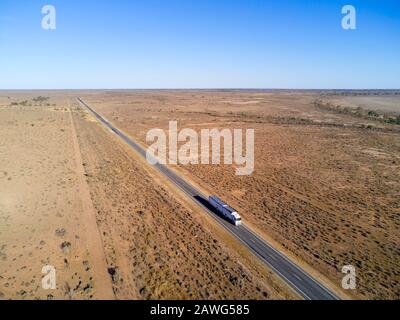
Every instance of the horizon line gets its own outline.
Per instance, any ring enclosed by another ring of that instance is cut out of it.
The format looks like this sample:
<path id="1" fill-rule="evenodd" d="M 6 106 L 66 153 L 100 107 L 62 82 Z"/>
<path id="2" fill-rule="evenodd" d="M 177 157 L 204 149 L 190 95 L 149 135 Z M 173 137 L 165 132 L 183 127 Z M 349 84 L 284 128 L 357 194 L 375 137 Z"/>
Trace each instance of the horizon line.
<path id="1" fill-rule="evenodd" d="M 0 88 L 0 91 L 103 91 L 114 90 L 118 91 L 143 90 L 156 90 L 163 91 L 172 90 L 189 91 L 194 90 L 192 91 L 221 90 L 229 91 L 242 90 L 246 90 L 253 91 L 257 90 L 264 91 L 306 91 L 400 91 L 400 88 L 275 88 L 237 87 L 227 88 L 221 87 L 199 88 L 158 88 L 156 87 L 152 88 L 147 88 Z"/>

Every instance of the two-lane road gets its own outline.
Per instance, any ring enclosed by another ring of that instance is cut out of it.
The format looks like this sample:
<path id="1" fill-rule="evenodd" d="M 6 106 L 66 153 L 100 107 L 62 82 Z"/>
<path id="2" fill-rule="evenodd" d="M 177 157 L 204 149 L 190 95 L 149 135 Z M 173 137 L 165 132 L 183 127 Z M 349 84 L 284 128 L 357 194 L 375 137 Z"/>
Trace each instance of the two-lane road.
<path id="1" fill-rule="evenodd" d="M 272 247 L 269 243 L 262 239 L 244 225 L 239 226 L 235 226 L 220 217 L 216 211 L 211 207 L 205 195 L 204 195 L 192 185 L 171 170 L 167 166 L 160 164 L 153 165 L 184 192 L 192 200 L 201 207 L 227 230 L 238 239 L 269 267 L 273 270 L 290 286 L 304 298 L 310 300 L 337 300 L 338 298 L 333 293 L 285 256 L 277 250 Z M 146 158 L 146 150 L 136 143 L 90 107 L 79 97 L 78 101 L 82 107 L 86 108 L 102 123 L 111 130 L 141 155 Z"/>

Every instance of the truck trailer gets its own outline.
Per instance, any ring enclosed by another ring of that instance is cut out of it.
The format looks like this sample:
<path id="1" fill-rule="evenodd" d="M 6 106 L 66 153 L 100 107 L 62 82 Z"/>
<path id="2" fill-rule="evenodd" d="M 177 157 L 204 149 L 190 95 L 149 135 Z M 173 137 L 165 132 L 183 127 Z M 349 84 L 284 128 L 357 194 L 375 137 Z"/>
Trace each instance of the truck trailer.
<path id="1" fill-rule="evenodd" d="M 222 201 L 222 200 L 215 196 L 210 196 L 209 198 L 209 202 L 226 220 L 230 222 L 236 226 L 238 226 L 242 224 L 241 218 L 237 211 Z"/>

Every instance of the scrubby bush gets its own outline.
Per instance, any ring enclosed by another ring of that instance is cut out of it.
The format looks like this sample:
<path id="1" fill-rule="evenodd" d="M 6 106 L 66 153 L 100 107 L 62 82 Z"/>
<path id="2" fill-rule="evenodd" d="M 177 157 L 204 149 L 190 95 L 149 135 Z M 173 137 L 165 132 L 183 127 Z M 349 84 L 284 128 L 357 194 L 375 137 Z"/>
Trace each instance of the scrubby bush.
<path id="1" fill-rule="evenodd" d="M 399 116 L 387 118 L 385 121 L 387 123 L 391 124 L 395 124 L 400 125 L 400 114 Z"/>
<path id="2" fill-rule="evenodd" d="M 49 100 L 49 97 L 38 96 L 38 97 L 31 99 L 35 102 L 43 102 Z"/>

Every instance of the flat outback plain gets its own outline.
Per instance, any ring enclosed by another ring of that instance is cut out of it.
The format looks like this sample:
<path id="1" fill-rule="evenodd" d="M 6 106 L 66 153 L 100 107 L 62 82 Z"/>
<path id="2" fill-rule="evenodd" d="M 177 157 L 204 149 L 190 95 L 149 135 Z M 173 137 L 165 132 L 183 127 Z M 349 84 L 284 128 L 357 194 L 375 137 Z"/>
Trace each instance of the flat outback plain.
<path id="1" fill-rule="evenodd" d="M 146 133 L 153 128 L 167 129 L 169 121 L 176 120 L 179 129 L 190 128 L 199 131 L 204 128 L 255 129 L 255 170 L 250 176 L 236 176 L 234 165 L 175 165 L 170 167 L 207 194 L 215 194 L 237 209 L 246 224 L 343 298 L 378 299 L 400 299 L 400 91 L 310 91 L 224 90 L 106 90 L 100 91 L 56 91 L 42 92 L 0 91 L 0 299 L 93 299 L 106 298 L 129 299 L 294 299 L 299 298 L 277 275 L 266 267 L 240 243 L 190 201 L 173 185 L 77 103 L 76 97 L 81 97 L 95 110 L 146 148 Z M 57 289 L 51 292 L 41 289 L 41 268 L 47 264 L 55 266 L 57 273 Z M 357 288 L 348 292 L 341 289 L 344 265 L 354 265 L 357 273 Z"/>

